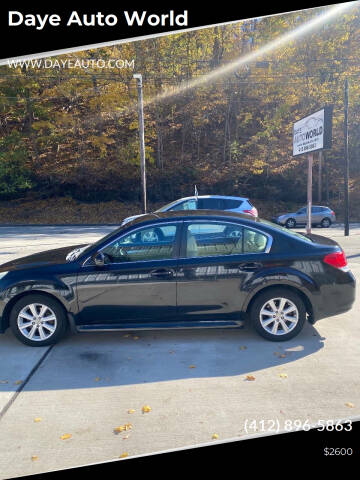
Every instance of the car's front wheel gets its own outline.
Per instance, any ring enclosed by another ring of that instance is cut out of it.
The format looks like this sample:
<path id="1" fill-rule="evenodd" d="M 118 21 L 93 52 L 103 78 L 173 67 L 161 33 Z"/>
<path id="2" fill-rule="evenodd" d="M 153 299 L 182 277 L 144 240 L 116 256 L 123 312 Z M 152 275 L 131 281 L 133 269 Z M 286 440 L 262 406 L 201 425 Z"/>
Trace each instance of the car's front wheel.
<path id="1" fill-rule="evenodd" d="M 274 288 L 258 296 L 255 300 L 251 308 L 250 315 L 251 322 L 256 331 L 265 338 L 272 341 L 286 341 L 296 336 L 302 329 L 304 325 L 306 317 L 306 308 L 301 298 L 295 293 L 289 290 L 280 288 Z"/>
<path id="2" fill-rule="evenodd" d="M 285 226 L 288 228 L 295 228 L 296 224 L 296 223 L 295 219 L 291 218 L 290 218 L 285 222 Z"/>
<path id="3" fill-rule="evenodd" d="M 47 346 L 55 343 L 62 337 L 66 330 L 67 324 L 65 312 L 56 300 L 51 298 L 46 295 L 36 294 L 25 296 L 15 303 L 10 313 L 10 317 L 9 321 L 12 332 L 20 341 L 27 345 L 34 346 Z"/>

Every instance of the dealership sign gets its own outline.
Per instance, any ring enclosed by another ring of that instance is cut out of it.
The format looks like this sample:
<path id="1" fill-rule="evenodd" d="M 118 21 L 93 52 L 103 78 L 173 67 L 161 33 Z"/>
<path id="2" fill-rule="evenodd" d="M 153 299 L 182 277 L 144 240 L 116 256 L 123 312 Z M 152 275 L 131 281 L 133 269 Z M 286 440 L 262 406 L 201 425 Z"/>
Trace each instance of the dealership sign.
<path id="1" fill-rule="evenodd" d="M 332 107 L 328 106 L 296 122 L 293 128 L 293 156 L 305 154 L 316 151 L 329 148 L 331 147 L 332 133 Z"/>

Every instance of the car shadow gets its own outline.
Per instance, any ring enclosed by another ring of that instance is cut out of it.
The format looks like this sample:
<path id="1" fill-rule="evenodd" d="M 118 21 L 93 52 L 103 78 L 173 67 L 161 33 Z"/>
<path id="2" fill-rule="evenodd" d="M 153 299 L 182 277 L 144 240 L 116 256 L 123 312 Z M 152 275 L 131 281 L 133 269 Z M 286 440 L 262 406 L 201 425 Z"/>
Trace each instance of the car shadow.
<path id="1" fill-rule="evenodd" d="M 200 378 L 235 376 L 244 376 L 244 382 L 248 373 L 256 377 L 258 372 L 274 367 L 281 367 L 317 352 L 323 347 L 323 339 L 312 325 L 306 324 L 302 332 L 295 339 L 284 342 L 270 342 L 260 337 L 248 327 L 233 329 L 203 329 L 181 330 L 83 333 L 75 335 L 68 335 L 59 343 L 52 348 L 44 347 L 37 349 L 25 346 L 10 338 L 8 332 L 0 340 L 0 349 L 3 342 L 11 342 L 12 361 L 15 362 L 17 349 L 19 360 L 36 349 L 39 358 L 47 353 L 46 357 L 35 370 L 26 384 L 26 391 L 78 389 L 99 388 Z M 16 375 L 12 365 L 12 377 L 8 383 L 0 384 L 0 393 L 15 388 L 13 381 Z M 6 374 L 3 365 L 1 374 L 3 379 Z"/>

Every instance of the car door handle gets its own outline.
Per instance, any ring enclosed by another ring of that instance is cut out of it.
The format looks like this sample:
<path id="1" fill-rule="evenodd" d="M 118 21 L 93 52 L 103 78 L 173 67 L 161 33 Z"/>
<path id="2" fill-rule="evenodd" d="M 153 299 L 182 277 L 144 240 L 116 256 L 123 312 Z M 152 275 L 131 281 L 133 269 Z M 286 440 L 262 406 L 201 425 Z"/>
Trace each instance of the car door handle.
<path id="1" fill-rule="evenodd" d="M 255 271 L 262 267 L 262 263 L 256 262 L 246 262 L 248 263 L 243 263 L 239 264 L 239 268 L 241 271 L 250 272 Z"/>
<path id="2" fill-rule="evenodd" d="M 173 277 L 175 272 L 174 271 L 174 270 L 166 268 L 160 268 L 158 269 L 153 270 L 150 272 L 150 276 L 157 278 L 160 278 Z"/>

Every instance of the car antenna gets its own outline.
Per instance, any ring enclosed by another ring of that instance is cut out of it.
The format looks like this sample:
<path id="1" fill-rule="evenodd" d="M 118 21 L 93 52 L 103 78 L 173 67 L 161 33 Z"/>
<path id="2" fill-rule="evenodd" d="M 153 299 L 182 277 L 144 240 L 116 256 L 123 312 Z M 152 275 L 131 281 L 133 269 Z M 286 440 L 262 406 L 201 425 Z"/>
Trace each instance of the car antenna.
<path id="1" fill-rule="evenodd" d="M 194 193 L 194 194 L 197 199 L 198 195 L 198 190 L 196 185 L 195 184 Z"/>

